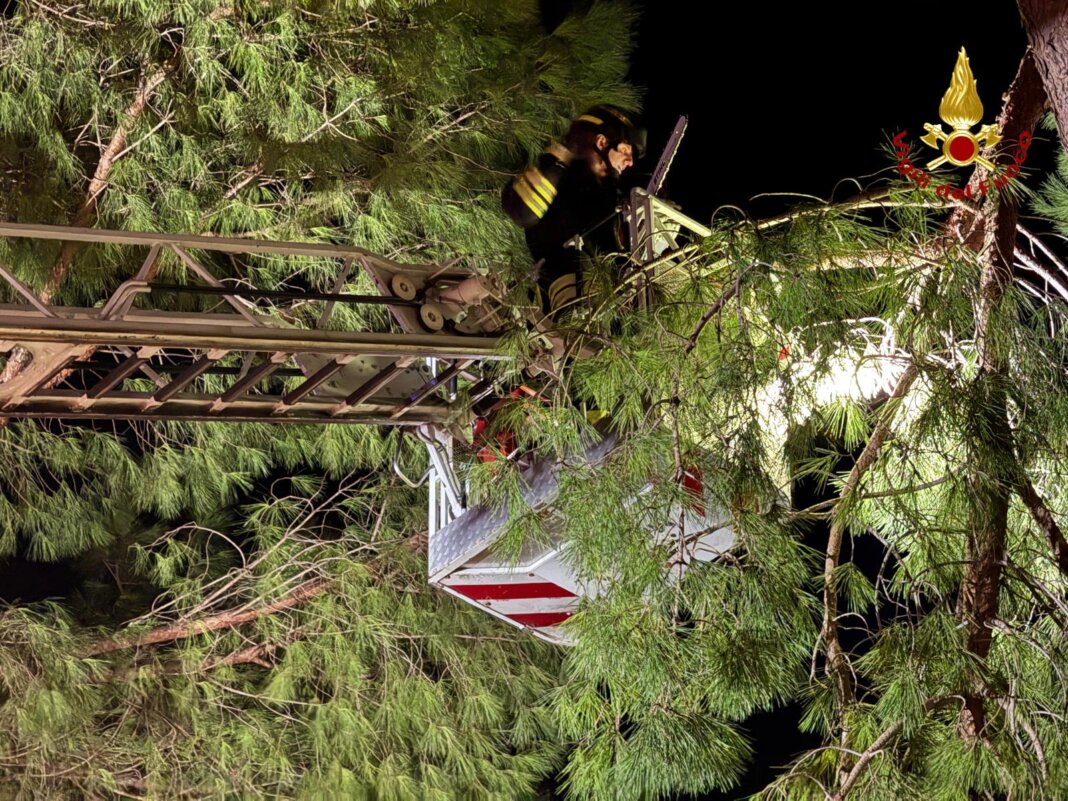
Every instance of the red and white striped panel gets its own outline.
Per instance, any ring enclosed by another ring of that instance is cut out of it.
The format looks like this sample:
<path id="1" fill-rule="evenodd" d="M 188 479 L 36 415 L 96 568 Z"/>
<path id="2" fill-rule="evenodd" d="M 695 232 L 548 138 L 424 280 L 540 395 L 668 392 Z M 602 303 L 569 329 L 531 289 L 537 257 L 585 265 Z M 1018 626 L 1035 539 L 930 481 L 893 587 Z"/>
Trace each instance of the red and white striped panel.
<path id="1" fill-rule="evenodd" d="M 528 629 L 545 639 L 555 642 L 565 642 L 570 639 L 557 627 L 577 611 L 579 596 L 569 589 L 542 577 L 525 572 L 517 574 L 499 573 L 479 573 L 460 570 L 440 583 L 444 589 L 515 626 Z"/>

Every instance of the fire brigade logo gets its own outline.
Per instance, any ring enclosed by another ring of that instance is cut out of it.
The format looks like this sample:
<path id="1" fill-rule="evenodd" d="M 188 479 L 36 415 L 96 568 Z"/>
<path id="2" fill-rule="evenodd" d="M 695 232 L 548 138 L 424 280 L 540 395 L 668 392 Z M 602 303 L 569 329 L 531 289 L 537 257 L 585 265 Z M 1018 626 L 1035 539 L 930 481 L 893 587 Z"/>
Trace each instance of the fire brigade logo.
<path id="1" fill-rule="evenodd" d="M 967 182 L 963 188 L 954 185 L 952 176 L 945 177 L 935 189 L 937 196 L 953 200 L 972 199 L 974 183 L 980 195 L 986 195 L 989 190 L 1001 191 L 1018 175 L 1026 159 L 1031 141 L 1031 132 L 1020 132 L 1011 161 L 1000 168 L 979 153 L 981 148 L 995 146 L 1003 140 L 994 124 L 983 124 L 976 134 L 971 129 L 982 120 L 983 109 L 966 52 L 963 46 L 958 54 L 949 88 L 942 98 L 939 108 L 940 119 L 952 129 L 947 132 L 942 124 L 924 123 L 926 134 L 919 140 L 927 146 L 942 154 L 926 163 L 927 169 L 933 171 L 947 163 L 955 167 L 965 167 L 976 163 L 990 172 L 990 177 L 980 177 L 979 182 Z M 896 150 L 897 172 L 924 190 L 930 185 L 933 175 L 910 161 L 911 149 L 906 140 L 908 131 L 901 131 L 892 138 L 892 144 Z"/>
<path id="2" fill-rule="evenodd" d="M 1001 141 L 995 125 L 987 124 L 982 126 L 978 134 L 972 134 L 971 129 L 982 119 L 983 107 L 977 91 L 977 82 L 973 76 L 965 49 L 962 47 L 958 55 L 949 88 L 944 95 L 939 106 L 939 117 L 953 129 L 948 134 L 941 125 L 923 124 L 927 134 L 919 140 L 933 149 L 942 150 L 942 155 L 928 162 L 927 169 L 935 169 L 947 161 L 955 166 L 964 167 L 976 162 L 993 172 L 995 165 L 979 154 L 980 146 L 992 146 Z"/>

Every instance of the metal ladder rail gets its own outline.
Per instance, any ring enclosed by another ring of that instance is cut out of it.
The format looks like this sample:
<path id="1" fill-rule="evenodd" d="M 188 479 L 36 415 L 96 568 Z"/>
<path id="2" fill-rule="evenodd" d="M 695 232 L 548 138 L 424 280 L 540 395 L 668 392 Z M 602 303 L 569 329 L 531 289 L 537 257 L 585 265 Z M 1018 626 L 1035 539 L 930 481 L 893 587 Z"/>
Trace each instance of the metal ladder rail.
<path id="1" fill-rule="evenodd" d="M 437 399 L 441 379 L 427 381 L 406 399 L 390 404 L 375 397 L 417 359 L 445 360 L 453 377 L 485 359 L 496 359 L 496 337 L 431 333 L 323 332 L 336 302 L 418 307 L 414 299 L 372 295 L 345 295 L 339 292 L 354 262 L 396 272 L 417 270 L 463 282 L 472 274 L 446 266 L 402 265 L 359 248 L 329 245 L 5 223 L 0 223 L 0 237 L 149 247 L 149 253 L 135 277 L 120 285 L 101 309 L 77 309 L 46 304 L 1 263 L 0 276 L 30 307 L 0 306 L 0 352 L 10 353 L 17 343 L 36 347 L 35 358 L 16 380 L 0 386 L 0 411 L 7 416 L 107 419 L 124 418 L 204 420 L 234 419 L 276 422 L 357 422 L 398 425 L 445 421 L 451 406 Z M 189 251 L 322 258 L 342 262 L 332 292 L 267 290 L 222 285 Z M 162 292 L 183 292 L 221 296 L 235 314 L 131 312 L 135 298 Z M 275 329 L 256 309 L 251 299 L 324 301 L 316 329 Z M 384 358 L 384 368 L 340 402 L 315 397 L 313 393 L 356 357 Z M 231 386 L 213 395 L 186 391 L 199 377 L 221 372 L 218 364 L 237 352 L 261 356 L 255 367 L 249 361 Z M 112 348 L 125 358 L 81 391 L 52 387 L 75 369 L 87 369 L 87 359 L 100 347 Z M 281 395 L 252 392 L 275 374 L 294 371 L 286 365 L 308 355 L 331 358 L 296 387 Z M 204 285 L 152 284 L 161 253 L 171 251 Z M 147 375 L 157 387 L 152 393 L 122 391 L 123 383 L 139 373 Z M 157 362 L 177 350 L 192 354 L 192 360 L 169 366 Z"/>

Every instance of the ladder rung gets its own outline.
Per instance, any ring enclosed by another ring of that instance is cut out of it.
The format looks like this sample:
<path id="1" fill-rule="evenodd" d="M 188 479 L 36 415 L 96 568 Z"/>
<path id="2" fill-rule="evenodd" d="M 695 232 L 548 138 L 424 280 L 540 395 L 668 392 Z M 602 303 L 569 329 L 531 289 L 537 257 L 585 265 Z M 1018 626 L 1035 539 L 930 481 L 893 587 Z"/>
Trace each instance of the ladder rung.
<path id="1" fill-rule="evenodd" d="M 222 351 L 212 351 L 200 357 L 181 372 L 168 384 L 154 393 L 151 400 L 161 403 L 171 399 L 202 374 L 208 370 L 223 355 Z"/>
<path id="2" fill-rule="evenodd" d="M 330 362 L 324 365 L 297 387 L 283 396 L 282 405 L 289 406 L 298 402 L 332 377 L 352 360 L 353 356 L 339 356 Z"/>
<path id="3" fill-rule="evenodd" d="M 155 355 L 156 349 L 141 349 L 116 366 L 85 393 L 86 398 L 96 399 L 101 397 L 112 389 L 119 385 L 146 363 Z"/>
<path id="4" fill-rule="evenodd" d="M 493 391 L 495 383 L 493 379 L 486 378 L 482 380 L 473 387 L 470 393 L 470 402 L 472 406 L 480 401 Z"/>
<path id="5" fill-rule="evenodd" d="M 229 403 L 244 395 L 247 391 L 277 370 L 289 355 L 285 353 L 275 353 L 267 361 L 252 369 L 242 378 L 237 381 L 220 396 L 219 400 L 223 403 Z"/>
<path id="6" fill-rule="evenodd" d="M 65 370 L 69 364 L 76 359 L 76 354 L 71 354 L 49 367 L 38 379 L 34 384 L 26 389 L 17 396 L 3 404 L 3 409 L 10 409 L 16 407 L 25 400 L 33 397 L 35 393 L 45 387 Z"/>
<path id="7" fill-rule="evenodd" d="M 349 407 L 361 404 L 390 383 L 400 372 L 402 368 L 399 360 L 383 369 L 353 392 L 334 408 L 333 414 L 339 414 L 343 412 Z"/>

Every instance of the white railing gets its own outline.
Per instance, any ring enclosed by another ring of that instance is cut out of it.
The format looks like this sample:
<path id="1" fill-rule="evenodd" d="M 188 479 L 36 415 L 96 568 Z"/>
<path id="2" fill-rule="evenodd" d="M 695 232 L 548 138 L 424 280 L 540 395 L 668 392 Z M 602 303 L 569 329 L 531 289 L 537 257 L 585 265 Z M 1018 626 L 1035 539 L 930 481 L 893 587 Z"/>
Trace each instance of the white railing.
<path id="1" fill-rule="evenodd" d="M 653 286 L 657 278 L 656 269 L 643 269 L 641 265 L 650 264 L 679 249 L 685 244 L 687 239 L 709 237 L 712 230 L 682 213 L 671 204 L 652 195 L 639 186 L 631 190 L 629 208 L 626 215 L 632 258 L 644 274 L 639 283 L 638 301 L 641 308 L 648 308 L 653 303 Z"/>

